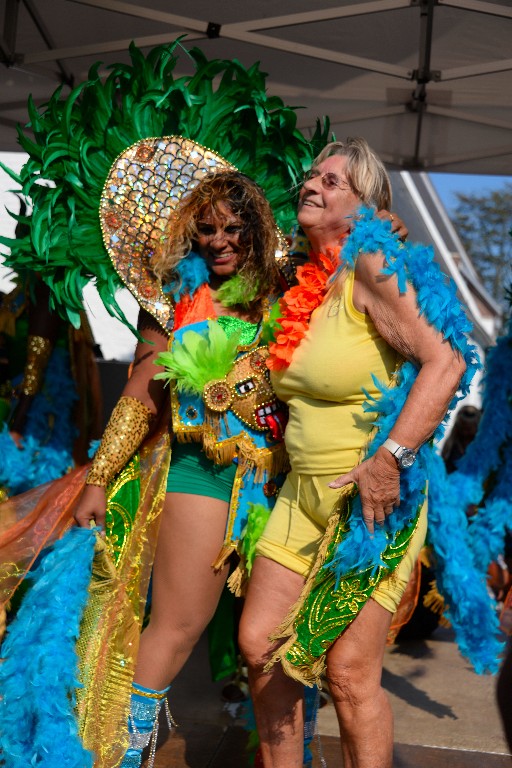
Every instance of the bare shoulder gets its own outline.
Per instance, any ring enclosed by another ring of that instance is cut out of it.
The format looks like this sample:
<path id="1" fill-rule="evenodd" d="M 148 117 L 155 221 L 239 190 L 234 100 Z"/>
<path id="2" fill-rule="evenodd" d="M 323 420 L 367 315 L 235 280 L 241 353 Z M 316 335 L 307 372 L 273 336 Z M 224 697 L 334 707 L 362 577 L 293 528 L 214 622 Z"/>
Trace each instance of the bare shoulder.
<path id="1" fill-rule="evenodd" d="M 385 274 L 386 258 L 382 252 L 374 253 L 361 253 L 358 257 L 355 268 L 354 293 L 354 304 L 359 311 L 371 314 L 375 306 L 383 301 L 392 304 L 400 299 L 397 277 L 392 274 Z"/>

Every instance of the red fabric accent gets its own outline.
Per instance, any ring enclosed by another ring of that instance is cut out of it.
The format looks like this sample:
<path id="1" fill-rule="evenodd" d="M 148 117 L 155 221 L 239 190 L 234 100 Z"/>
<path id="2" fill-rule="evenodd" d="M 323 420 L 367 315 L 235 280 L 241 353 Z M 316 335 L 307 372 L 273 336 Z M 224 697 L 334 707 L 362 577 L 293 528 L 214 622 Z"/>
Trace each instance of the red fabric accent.
<path id="1" fill-rule="evenodd" d="M 204 283 L 195 291 L 193 297 L 186 293 L 175 306 L 174 325 L 174 329 L 176 330 L 186 325 L 202 321 L 209 318 L 215 318 L 216 314 L 208 284 Z"/>

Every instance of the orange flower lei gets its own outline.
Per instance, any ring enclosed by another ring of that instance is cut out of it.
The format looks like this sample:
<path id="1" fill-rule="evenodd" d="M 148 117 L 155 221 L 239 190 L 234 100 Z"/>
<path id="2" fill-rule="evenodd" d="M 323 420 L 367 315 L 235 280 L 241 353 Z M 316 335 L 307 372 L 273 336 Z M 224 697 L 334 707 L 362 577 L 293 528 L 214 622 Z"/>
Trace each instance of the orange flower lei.
<path id="1" fill-rule="evenodd" d="M 279 329 L 275 336 L 275 340 L 268 345 L 270 354 L 267 360 L 268 368 L 276 371 L 285 369 L 289 366 L 294 352 L 307 331 L 312 313 L 322 302 L 328 290 L 330 279 L 339 265 L 338 253 L 330 249 L 324 254 L 310 253 L 308 262 L 297 269 L 297 278 L 298 284 L 289 289 L 279 301 L 281 315 L 277 322 Z"/>

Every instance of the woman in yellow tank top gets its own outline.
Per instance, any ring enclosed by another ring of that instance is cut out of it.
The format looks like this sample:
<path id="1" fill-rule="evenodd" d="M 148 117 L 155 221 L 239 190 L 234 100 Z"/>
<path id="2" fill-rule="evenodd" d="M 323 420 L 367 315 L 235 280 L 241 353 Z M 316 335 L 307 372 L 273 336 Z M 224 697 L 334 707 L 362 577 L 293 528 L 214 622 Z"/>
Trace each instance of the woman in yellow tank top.
<path id="1" fill-rule="evenodd" d="M 434 321 L 435 311 L 425 311 L 417 292 L 421 281 L 410 279 L 406 247 L 365 207 L 390 210 L 391 186 L 382 163 L 362 138 L 329 144 L 315 161 L 300 192 L 298 219 L 313 249 L 307 264 L 298 271 L 299 284 L 285 294 L 269 360 L 273 386 L 290 411 L 285 437 L 292 469 L 258 546 L 241 627 L 241 646 L 247 660 L 264 765 L 274 768 L 299 768 L 302 764 L 302 682 L 316 682 L 325 667 L 340 726 L 344 768 L 390 768 L 392 761 L 392 713 L 380 682 L 387 632 L 426 532 L 425 473 L 414 463 L 444 417 L 464 375 L 468 378 L 472 354 L 460 328 L 449 343 L 447 326 Z M 380 411 L 381 426 L 374 430 L 375 411 Z M 430 280 L 432 269 L 425 267 L 425 279 Z"/>

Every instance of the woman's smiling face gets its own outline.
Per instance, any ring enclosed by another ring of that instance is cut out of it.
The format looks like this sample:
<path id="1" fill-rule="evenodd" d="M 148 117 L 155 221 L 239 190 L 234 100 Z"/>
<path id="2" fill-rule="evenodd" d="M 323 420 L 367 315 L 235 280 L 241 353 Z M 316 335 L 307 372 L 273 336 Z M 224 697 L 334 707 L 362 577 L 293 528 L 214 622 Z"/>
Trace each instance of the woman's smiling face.
<path id="1" fill-rule="evenodd" d="M 342 155 L 332 155 L 316 166 L 312 170 L 302 187 L 299 198 L 298 215 L 298 222 L 310 239 L 328 242 L 335 240 L 350 228 L 353 215 L 361 204 L 360 198 L 352 189 L 346 175 L 347 157 Z"/>
<path id="2" fill-rule="evenodd" d="M 243 249 L 240 243 L 240 237 L 243 227 L 241 218 L 235 214 L 226 203 L 220 202 L 215 209 L 208 208 L 202 213 L 196 225 L 198 249 L 200 254 L 205 260 L 210 271 L 219 277 L 228 277 L 236 273 L 239 267 Z"/>

